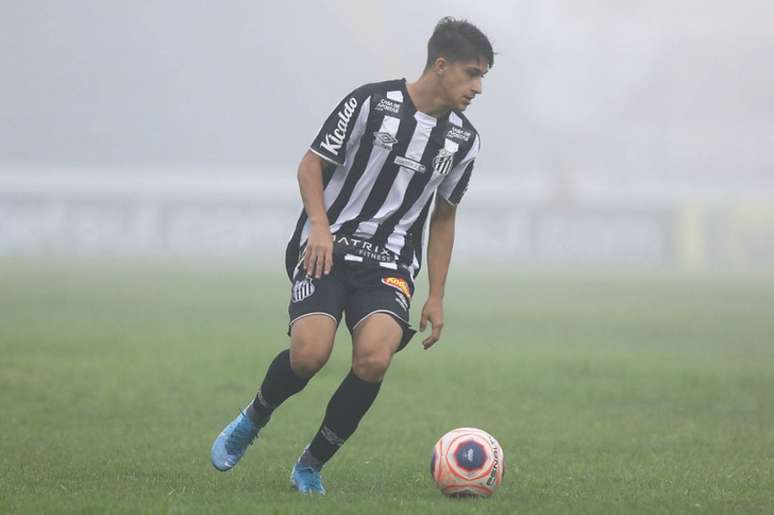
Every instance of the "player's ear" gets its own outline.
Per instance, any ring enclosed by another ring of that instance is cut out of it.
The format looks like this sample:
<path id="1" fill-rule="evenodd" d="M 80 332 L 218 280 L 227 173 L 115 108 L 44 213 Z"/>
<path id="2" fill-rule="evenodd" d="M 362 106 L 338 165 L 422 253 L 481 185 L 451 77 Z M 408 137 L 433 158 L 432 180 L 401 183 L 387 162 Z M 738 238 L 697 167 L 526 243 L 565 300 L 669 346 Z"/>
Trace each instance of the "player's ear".
<path id="1" fill-rule="evenodd" d="M 439 76 L 443 76 L 445 74 L 449 64 L 446 58 L 442 57 L 438 57 L 435 61 L 433 67 L 434 72 Z"/>

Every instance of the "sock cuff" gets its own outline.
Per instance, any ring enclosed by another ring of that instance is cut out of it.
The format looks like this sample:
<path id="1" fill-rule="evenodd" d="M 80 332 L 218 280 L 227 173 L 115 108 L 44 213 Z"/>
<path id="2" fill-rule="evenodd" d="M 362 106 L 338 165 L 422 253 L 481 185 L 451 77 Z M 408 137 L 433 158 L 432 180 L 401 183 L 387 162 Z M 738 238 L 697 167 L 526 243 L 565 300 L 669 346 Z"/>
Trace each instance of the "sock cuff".
<path id="1" fill-rule="evenodd" d="M 278 407 L 274 405 L 265 400 L 262 391 L 262 387 L 258 391 L 256 395 L 255 400 L 261 407 L 267 410 L 272 411 Z"/>
<path id="2" fill-rule="evenodd" d="M 358 377 L 352 368 L 349 372 L 345 378 L 343 382 L 356 388 L 361 389 L 361 391 L 376 392 L 380 389 L 382 382 L 372 382 L 366 381 Z"/>

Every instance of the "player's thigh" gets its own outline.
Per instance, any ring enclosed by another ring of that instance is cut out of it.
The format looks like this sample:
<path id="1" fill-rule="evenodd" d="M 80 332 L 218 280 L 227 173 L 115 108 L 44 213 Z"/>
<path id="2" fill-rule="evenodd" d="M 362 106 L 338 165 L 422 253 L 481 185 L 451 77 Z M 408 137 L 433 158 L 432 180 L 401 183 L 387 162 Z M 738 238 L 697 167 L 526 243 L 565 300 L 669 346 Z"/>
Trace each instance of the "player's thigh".
<path id="1" fill-rule="evenodd" d="M 316 279 L 307 276 L 302 272 L 298 272 L 293 283 L 288 311 L 289 315 L 290 356 L 293 370 L 304 375 L 313 374 L 322 367 L 330 356 L 337 326 L 341 319 L 346 295 L 346 291 L 342 283 L 332 274 Z"/>
<path id="2" fill-rule="evenodd" d="M 381 312 L 371 314 L 360 322 L 354 330 L 353 335 L 353 346 L 352 369 L 356 376 L 365 381 L 372 382 L 380 382 L 385 375 L 392 361 L 392 357 L 399 347 L 402 339 L 403 330 L 399 323 L 390 314 Z"/>
<path id="3" fill-rule="evenodd" d="M 322 314 L 312 314 L 296 320 L 290 328 L 290 356 L 291 366 L 295 372 L 303 376 L 312 375 L 325 365 L 331 354 L 334 343 L 337 323 L 332 317 Z"/>
<path id="4" fill-rule="evenodd" d="M 395 276 L 381 276 L 378 270 L 366 279 L 359 281 L 358 289 L 347 299 L 346 310 L 347 325 L 353 336 L 353 352 L 357 355 L 376 350 L 383 351 L 388 350 L 390 355 L 403 349 L 415 333 L 409 323 L 411 294 L 414 290 L 407 279 Z M 397 334 L 398 343 L 394 342 Z"/>
<path id="5" fill-rule="evenodd" d="M 353 359 L 370 359 L 389 362 L 392 356 L 399 348 L 403 335 L 403 328 L 391 313 L 375 312 L 360 320 L 353 329 Z"/>

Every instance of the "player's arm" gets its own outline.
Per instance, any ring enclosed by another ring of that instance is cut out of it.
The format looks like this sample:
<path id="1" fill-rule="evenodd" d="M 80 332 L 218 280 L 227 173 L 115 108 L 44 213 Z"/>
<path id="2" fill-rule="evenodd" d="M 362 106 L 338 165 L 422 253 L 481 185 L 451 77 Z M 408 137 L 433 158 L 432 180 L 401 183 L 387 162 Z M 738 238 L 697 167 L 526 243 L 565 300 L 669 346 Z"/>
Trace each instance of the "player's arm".
<path id="1" fill-rule="evenodd" d="M 343 98 L 326 119 L 316 137 L 299 165 L 298 178 L 302 199 L 311 227 L 304 254 L 303 265 L 308 274 L 318 279 L 323 274 L 329 274 L 333 265 L 333 248 L 332 237 L 324 203 L 323 168 L 330 166 L 343 166 L 346 162 L 346 153 L 350 141 L 359 139 L 364 133 L 369 110 L 362 110 L 369 96 L 368 85 L 358 88 Z"/>
<path id="2" fill-rule="evenodd" d="M 447 201 L 442 196 L 438 196 L 435 205 L 430 222 L 427 260 L 429 280 L 429 296 L 422 310 L 420 325 L 420 330 L 424 331 L 429 320 L 432 326 L 432 333 L 423 342 L 423 346 L 426 350 L 439 340 L 443 326 L 443 301 L 446 280 L 450 263 L 454 239 L 456 207 Z"/>
<path id="3" fill-rule="evenodd" d="M 329 222 L 324 204 L 322 171 L 324 166 L 329 164 L 309 149 L 304 156 L 299 165 L 297 177 L 304 207 L 310 223 L 310 231 L 304 255 L 304 261 L 303 265 L 308 274 L 316 278 L 320 278 L 322 274 L 329 274 L 333 264 L 333 245 Z"/>

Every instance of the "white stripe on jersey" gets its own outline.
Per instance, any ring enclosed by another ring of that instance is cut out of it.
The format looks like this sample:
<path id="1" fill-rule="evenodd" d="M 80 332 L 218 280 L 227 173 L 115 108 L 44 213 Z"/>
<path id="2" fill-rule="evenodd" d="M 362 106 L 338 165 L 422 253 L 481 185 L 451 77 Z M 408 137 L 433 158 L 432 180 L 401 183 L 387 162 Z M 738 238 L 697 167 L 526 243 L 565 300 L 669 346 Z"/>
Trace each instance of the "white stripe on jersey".
<path id="1" fill-rule="evenodd" d="M 435 190 L 433 186 L 425 188 L 419 198 L 406 213 L 396 225 L 394 231 L 388 238 L 386 248 L 398 254 L 399 255 L 405 244 L 405 239 L 407 232 L 411 226 L 419 216 L 426 203 Z"/>
<path id="2" fill-rule="evenodd" d="M 326 154 L 327 150 L 343 159 L 343 164 L 333 170 L 323 194 L 325 208 L 331 218 L 330 230 L 334 234 L 344 229 L 353 236 L 374 241 L 398 255 L 415 271 L 419 271 L 421 247 L 408 252 L 424 233 L 425 227 L 418 227 L 417 222 L 433 194 L 458 201 L 462 196 L 470 174 L 469 164 L 476 158 L 479 148 L 478 134 L 463 115 L 452 111 L 447 116 L 437 119 L 417 110 L 406 93 L 405 79 L 364 85 L 348 95 L 327 119 L 310 148 Z M 288 247 L 287 263 L 297 262 L 299 249 L 308 241 L 310 224 L 302 212 L 300 229 L 295 232 Z M 360 102 L 357 118 L 351 119 L 348 114 Z M 369 210 L 363 218 L 370 218 L 355 225 L 364 209 Z M 422 188 L 409 189 L 413 182 Z M 411 230 L 416 230 L 416 234 L 407 234 Z"/>
<path id="3" fill-rule="evenodd" d="M 405 237 L 412 224 L 415 222 L 424 206 L 432 194 L 436 190 L 435 186 L 440 182 L 446 183 L 448 180 L 451 187 L 449 190 L 451 192 L 459 181 L 471 158 L 475 156 L 478 150 L 477 145 L 473 144 L 461 162 L 456 165 L 452 173 L 445 177 L 441 176 L 433 178 L 417 200 L 396 225 L 394 231 L 388 238 L 386 248 L 399 254 L 405 244 Z M 440 186 L 437 191 L 442 194 Z M 429 169 L 426 173 L 430 173 Z"/>
<path id="4" fill-rule="evenodd" d="M 380 224 L 401 206 L 410 182 L 416 172 L 400 167 L 386 199 L 371 221 L 362 222 L 354 235 L 362 237 L 372 237 Z M 409 143 L 404 157 L 408 158 L 417 162 L 421 161 L 423 154 L 428 143 L 431 133 L 437 122 L 434 118 L 427 119 L 419 116 L 414 116 L 418 123 Z M 433 173 L 430 169 L 423 173 Z"/>
<path id="5" fill-rule="evenodd" d="M 462 119 L 454 112 L 450 112 L 449 121 L 453 124 L 458 126 L 459 127 L 463 127 L 464 123 Z"/>
<path id="6" fill-rule="evenodd" d="M 438 188 L 438 194 L 451 202 L 449 198 L 464 174 L 467 167 L 470 163 L 478 154 L 480 143 L 478 135 L 476 135 L 473 144 L 463 160 L 456 164 L 450 173 L 442 181 Z"/>
<path id="7" fill-rule="evenodd" d="M 365 169 L 355 186 L 344 209 L 339 215 L 335 223 L 331 224 L 331 232 L 335 234 L 341 227 L 345 223 L 351 219 L 356 217 L 361 211 L 370 193 L 372 187 L 376 179 L 385 165 L 386 159 L 390 155 L 390 151 L 375 144 L 372 149 Z M 400 119 L 392 116 L 385 116 L 379 131 L 390 134 L 393 138 L 396 137 L 400 123 Z M 363 137 L 371 137 L 372 135 L 365 134 Z M 326 209 L 331 206 L 326 205 Z"/>
<path id="8" fill-rule="evenodd" d="M 362 135 L 361 137 L 350 138 L 347 143 L 346 150 L 346 161 L 344 166 L 337 167 L 332 178 L 324 189 L 324 201 L 326 210 L 330 207 L 338 196 L 341 190 L 354 161 L 353 157 L 356 152 L 355 145 L 359 146 L 362 137 L 367 137 L 363 134 L 367 122 L 370 111 L 370 102 L 371 98 L 369 96 L 364 103 L 355 122 L 352 133 L 356 135 Z M 310 223 L 307 219 L 302 231 L 300 241 L 300 246 L 304 245 L 308 237 L 310 229 Z"/>
<path id="9" fill-rule="evenodd" d="M 395 90 L 387 92 L 386 97 L 391 100 L 393 100 L 399 102 L 403 102 L 404 99 L 402 91 L 398 90 Z"/>

